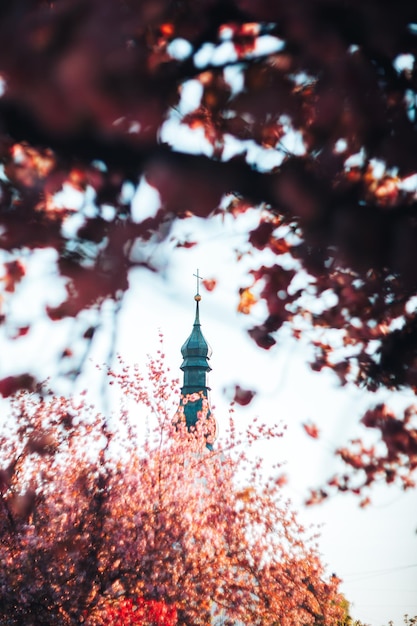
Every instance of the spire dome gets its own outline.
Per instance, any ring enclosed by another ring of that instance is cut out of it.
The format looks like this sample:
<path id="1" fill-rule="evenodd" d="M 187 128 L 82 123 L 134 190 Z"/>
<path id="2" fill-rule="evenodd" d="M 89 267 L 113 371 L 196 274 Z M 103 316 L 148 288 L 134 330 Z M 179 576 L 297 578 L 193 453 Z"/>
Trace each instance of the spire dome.
<path id="1" fill-rule="evenodd" d="M 212 369 L 207 361 L 211 358 L 212 351 L 201 330 L 199 307 L 201 296 L 199 292 L 199 281 L 201 278 L 197 269 L 197 292 L 194 298 L 196 305 L 195 318 L 192 331 L 182 347 L 181 351 L 183 358 L 181 369 L 184 373 L 184 384 L 182 394 L 193 393 L 196 391 L 201 391 L 207 388 L 206 374 Z M 187 388 L 192 387 L 192 389 Z"/>
<path id="2" fill-rule="evenodd" d="M 211 370 L 207 360 L 211 358 L 212 351 L 210 346 L 202 333 L 201 328 L 199 312 L 199 302 L 202 300 L 200 295 L 195 295 L 196 305 L 196 310 L 193 328 L 191 333 L 181 348 L 181 352 L 184 359 L 181 368 L 184 372 L 186 367 L 201 367 L 207 372 Z"/>

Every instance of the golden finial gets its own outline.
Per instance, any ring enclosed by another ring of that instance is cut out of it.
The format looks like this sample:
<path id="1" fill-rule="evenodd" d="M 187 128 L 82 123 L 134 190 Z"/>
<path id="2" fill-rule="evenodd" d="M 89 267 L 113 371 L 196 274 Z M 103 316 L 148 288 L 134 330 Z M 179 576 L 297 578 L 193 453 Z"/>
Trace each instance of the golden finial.
<path id="1" fill-rule="evenodd" d="M 203 280 L 201 276 L 199 274 L 199 269 L 197 269 L 197 273 L 192 275 L 195 276 L 197 280 L 197 291 L 195 297 L 194 295 L 194 300 L 197 302 L 201 301 L 201 296 L 199 292 L 200 281 Z"/>

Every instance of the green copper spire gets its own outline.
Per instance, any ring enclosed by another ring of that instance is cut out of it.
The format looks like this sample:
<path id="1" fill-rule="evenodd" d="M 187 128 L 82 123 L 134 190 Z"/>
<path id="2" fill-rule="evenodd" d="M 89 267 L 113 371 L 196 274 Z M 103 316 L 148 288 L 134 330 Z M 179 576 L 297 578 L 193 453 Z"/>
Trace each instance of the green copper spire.
<path id="1" fill-rule="evenodd" d="M 211 348 L 201 332 L 201 328 L 199 310 L 199 304 L 201 300 L 201 296 L 199 292 L 199 281 L 201 279 L 197 269 L 197 292 L 194 298 L 196 303 L 196 308 L 194 324 L 191 334 L 182 346 L 181 351 L 183 358 L 181 369 L 184 373 L 184 382 L 181 391 L 183 395 L 189 394 L 202 391 L 207 398 L 209 388 L 207 385 L 207 374 L 211 369 L 208 362 L 212 353 Z"/>
<path id="2" fill-rule="evenodd" d="M 196 424 L 199 414 L 208 403 L 210 389 L 207 384 L 207 375 L 211 368 L 208 362 L 211 356 L 212 352 L 211 348 L 203 335 L 201 330 L 199 304 L 201 300 L 201 296 L 199 292 L 199 282 L 201 278 L 197 269 L 197 292 L 194 298 L 196 303 L 195 318 L 191 333 L 183 345 L 181 349 L 183 360 L 181 367 L 184 376 L 183 385 L 181 389 L 182 398 L 181 405 L 183 410 L 186 423 L 188 429 L 192 428 Z M 184 398 L 193 394 L 197 394 L 194 399 L 189 399 L 184 402 Z M 208 410 L 207 419 L 211 416 L 210 410 Z M 211 445 L 207 443 L 207 448 L 211 449 Z"/>

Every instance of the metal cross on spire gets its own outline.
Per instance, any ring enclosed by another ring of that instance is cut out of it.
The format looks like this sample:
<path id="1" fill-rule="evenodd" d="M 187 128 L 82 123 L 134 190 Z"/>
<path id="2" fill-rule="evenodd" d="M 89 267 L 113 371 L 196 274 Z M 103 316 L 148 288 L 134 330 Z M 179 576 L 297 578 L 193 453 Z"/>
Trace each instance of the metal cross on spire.
<path id="1" fill-rule="evenodd" d="M 192 275 L 195 276 L 197 280 L 197 290 L 196 295 L 199 296 L 200 296 L 199 289 L 200 283 L 203 279 L 199 274 L 199 269 L 197 269 L 197 273 Z"/>

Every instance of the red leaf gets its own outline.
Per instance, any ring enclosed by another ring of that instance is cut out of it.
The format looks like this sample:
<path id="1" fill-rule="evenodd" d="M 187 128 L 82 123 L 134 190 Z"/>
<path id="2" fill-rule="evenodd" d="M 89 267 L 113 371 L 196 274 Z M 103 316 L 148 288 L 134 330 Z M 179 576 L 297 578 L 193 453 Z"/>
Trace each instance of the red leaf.
<path id="1" fill-rule="evenodd" d="M 319 431 L 318 427 L 314 424 L 310 423 L 311 424 L 303 424 L 303 427 L 307 434 L 311 437 L 315 439 L 319 438 Z"/>
<path id="2" fill-rule="evenodd" d="M 272 336 L 265 328 L 264 326 L 258 326 L 249 330 L 248 333 L 253 340 L 262 348 L 269 350 L 272 346 L 276 344 L 276 340 Z"/>
<path id="3" fill-rule="evenodd" d="M 88 328 L 87 328 L 83 335 L 84 338 L 87 339 L 92 339 L 95 333 L 96 329 L 96 327 L 92 326 Z"/>
<path id="4" fill-rule="evenodd" d="M 237 386 L 236 384 L 235 389 L 234 401 L 239 404 L 243 406 L 244 406 L 248 405 L 256 394 L 256 392 L 251 390 L 247 390 L 242 388 L 238 385 Z"/>
<path id="5" fill-rule="evenodd" d="M 18 339 L 16 338 L 22 337 L 28 334 L 29 330 L 30 330 L 30 326 L 25 326 L 17 329 L 13 337 L 13 339 Z"/>
<path id="6" fill-rule="evenodd" d="M 5 282 L 5 291 L 9 292 L 11 293 L 15 291 L 16 285 L 24 276 L 26 272 L 25 268 L 23 264 L 20 260 L 16 260 L 4 264 L 6 274 L 3 279 Z"/>
<path id="7" fill-rule="evenodd" d="M 254 247 L 260 250 L 264 249 L 269 242 L 272 233 L 277 226 L 271 222 L 261 222 L 258 227 L 250 232 L 249 241 Z"/>
<path id="8" fill-rule="evenodd" d="M 4 378 L 0 380 L 0 394 L 4 397 L 9 397 L 15 393 L 20 390 L 24 390 L 33 391 L 35 384 L 35 379 L 31 375 L 27 374 L 23 374 L 18 376 L 9 376 Z"/>
<path id="9" fill-rule="evenodd" d="M 196 242 L 185 241 L 183 242 L 178 242 L 176 245 L 177 248 L 182 248 L 189 249 L 193 247 L 198 243 Z"/>
<path id="10" fill-rule="evenodd" d="M 215 279 L 206 279 L 202 280 L 202 282 L 203 285 L 207 291 L 213 291 L 215 288 L 217 284 L 217 280 Z"/>

